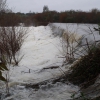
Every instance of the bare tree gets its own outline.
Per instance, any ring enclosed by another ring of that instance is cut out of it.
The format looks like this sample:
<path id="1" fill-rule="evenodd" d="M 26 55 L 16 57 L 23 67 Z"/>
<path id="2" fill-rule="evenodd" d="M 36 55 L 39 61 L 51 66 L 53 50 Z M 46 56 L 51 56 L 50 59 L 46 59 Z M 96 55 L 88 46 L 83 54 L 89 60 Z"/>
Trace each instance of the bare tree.
<path id="1" fill-rule="evenodd" d="M 49 10 L 48 6 L 44 6 L 43 8 L 43 12 L 48 12 Z"/>
<path id="2" fill-rule="evenodd" d="M 1 27 L 0 30 L 0 48 L 1 46 L 0 51 L 1 59 L 3 54 L 6 60 L 6 62 L 11 64 L 13 59 L 14 62 L 16 66 L 17 65 L 18 65 L 19 60 L 16 58 L 16 54 L 20 49 L 25 38 L 26 32 L 27 34 L 27 29 L 26 29 L 22 27 L 8 27 L 4 28 L 6 27 Z"/>
<path id="3" fill-rule="evenodd" d="M 23 56 L 22 55 L 19 59 L 18 55 L 16 57 L 16 54 L 18 54 L 22 45 L 24 41 L 27 31 L 28 32 L 27 28 L 21 27 L 1 27 L 0 30 L 0 63 L 1 61 L 0 66 L 0 79 L 4 81 L 6 81 L 6 90 L 8 95 L 9 93 L 9 87 L 8 85 L 10 77 L 9 73 L 10 69 L 10 67 L 12 63 L 12 61 L 14 65 L 18 65 L 18 64 L 21 60 Z M 6 77 L 4 77 L 6 78 L 2 77 L 1 67 L 2 68 L 6 70 L 8 70 L 5 74 Z"/>
<path id="4" fill-rule="evenodd" d="M 5 11 L 7 9 L 7 5 L 6 0 L 0 0 L 0 12 Z"/>
<path id="5" fill-rule="evenodd" d="M 7 82 L 5 82 L 6 84 L 6 90 L 8 94 L 9 92 L 9 87 L 8 85 L 10 77 L 9 74 L 10 69 L 10 65 L 12 62 L 13 61 L 15 65 L 19 65 L 18 64 L 22 57 L 18 59 L 18 56 L 17 58 L 16 53 L 18 53 L 24 41 L 26 33 L 27 33 L 27 29 L 23 27 L 16 27 L 13 25 L 16 21 L 15 17 L 12 17 L 11 19 L 12 23 L 13 23 L 12 25 L 14 26 L 8 27 L 4 27 L 7 26 L 8 25 L 4 24 L 5 26 L 1 27 L 0 28 L 0 80 L 5 81 Z M 7 7 L 6 0 L 0 0 L 0 15 L 4 14 L 2 13 L 6 13 L 11 10 L 8 10 Z M 6 71 L 4 70 L 8 70 L 6 74 L 5 75 L 5 79 L 2 75 L 3 71 Z M 0 20 L 0 24 L 1 22 L 2 21 L 2 23 L 5 23 L 7 20 Z M 1 19 L 5 17 L 4 16 L 2 17 L 1 18 Z M 12 21 L 12 19 L 13 19 L 15 20 Z"/>
<path id="6" fill-rule="evenodd" d="M 2 40 L 0 38 L 0 80 L 5 81 L 6 81 L 7 84 L 7 79 L 6 79 L 2 76 L 2 72 L 6 70 L 8 70 L 7 65 L 4 54 L 1 52 L 5 52 L 5 51 L 2 47 L 1 42 Z M 7 5 L 6 4 L 6 0 L 0 0 L 0 17 L 3 11 L 4 13 L 6 10 Z M 0 34 L 1 34 L 1 28 L 0 30 Z M 1 22 L 0 21 L 0 23 L 1 23 Z M 0 37 L 1 37 L 2 36 L 0 36 Z"/>

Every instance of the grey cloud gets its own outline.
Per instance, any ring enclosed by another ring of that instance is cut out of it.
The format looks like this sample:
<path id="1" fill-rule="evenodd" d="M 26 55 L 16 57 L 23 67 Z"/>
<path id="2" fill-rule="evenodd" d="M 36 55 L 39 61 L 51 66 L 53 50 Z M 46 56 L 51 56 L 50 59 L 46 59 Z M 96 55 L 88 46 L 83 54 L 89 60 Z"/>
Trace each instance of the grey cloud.
<path id="1" fill-rule="evenodd" d="M 22 12 L 30 12 L 28 11 L 37 12 L 42 12 L 43 7 L 44 5 L 48 5 L 48 6 L 50 10 L 63 11 L 72 9 L 75 10 L 83 10 L 87 11 L 86 10 L 88 11 L 93 8 L 97 8 L 100 9 L 99 3 L 100 5 L 100 0 L 7 0 L 7 2 L 10 9 L 11 7 L 13 11 L 17 12 L 21 11 Z"/>

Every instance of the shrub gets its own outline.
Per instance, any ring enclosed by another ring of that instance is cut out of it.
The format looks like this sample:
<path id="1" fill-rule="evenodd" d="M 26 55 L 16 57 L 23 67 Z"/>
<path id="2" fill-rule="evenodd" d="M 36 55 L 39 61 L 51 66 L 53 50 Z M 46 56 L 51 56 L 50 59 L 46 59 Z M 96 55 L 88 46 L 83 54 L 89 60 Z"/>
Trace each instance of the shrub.
<path id="1" fill-rule="evenodd" d="M 19 61 L 16 57 L 16 54 L 20 49 L 24 41 L 26 33 L 27 33 L 27 29 L 25 29 L 21 27 L 1 27 L 0 30 L 0 55 L 1 57 L 4 56 L 6 61 L 6 62 L 11 64 L 12 59 L 13 60 L 16 66 L 17 64 L 18 66 Z"/>
<path id="2" fill-rule="evenodd" d="M 78 63 L 77 63 L 72 67 L 72 71 L 69 75 L 69 81 L 70 81 L 75 84 L 80 85 L 83 87 L 88 87 L 88 86 L 93 84 L 95 81 L 97 77 L 100 73 L 100 47 L 99 46 L 97 47 L 91 47 L 90 52 L 89 50 L 88 55 L 85 56 L 80 59 Z"/>

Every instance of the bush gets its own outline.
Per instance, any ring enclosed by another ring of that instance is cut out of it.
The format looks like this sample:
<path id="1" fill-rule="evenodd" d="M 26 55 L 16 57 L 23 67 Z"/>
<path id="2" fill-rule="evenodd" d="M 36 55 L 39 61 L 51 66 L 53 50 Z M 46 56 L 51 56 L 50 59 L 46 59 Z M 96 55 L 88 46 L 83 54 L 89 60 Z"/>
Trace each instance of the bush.
<path id="1" fill-rule="evenodd" d="M 27 33 L 27 30 L 21 27 L 1 27 L 0 30 L 0 54 L 1 58 L 3 57 L 1 56 L 4 56 L 6 61 L 6 62 L 11 64 L 12 60 L 14 61 L 15 65 L 18 65 L 19 61 L 16 57 L 16 54 L 20 49 L 24 41 L 26 33 Z M 2 59 L 0 59 L 1 61 Z"/>
<path id="2" fill-rule="evenodd" d="M 80 85 L 83 87 L 88 87 L 88 86 L 93 84 L 95 81 L 97 77 L 100 73 L 100 47 L 91 47 L 90 52 L 89 50 L 88 55 L 85 56 L 80 59 L 78 63 L 75 64 L 72 68 L 72 72 L 70 73 L 68 78 L 70 79 L 68 80 L 75 84 Z"/>

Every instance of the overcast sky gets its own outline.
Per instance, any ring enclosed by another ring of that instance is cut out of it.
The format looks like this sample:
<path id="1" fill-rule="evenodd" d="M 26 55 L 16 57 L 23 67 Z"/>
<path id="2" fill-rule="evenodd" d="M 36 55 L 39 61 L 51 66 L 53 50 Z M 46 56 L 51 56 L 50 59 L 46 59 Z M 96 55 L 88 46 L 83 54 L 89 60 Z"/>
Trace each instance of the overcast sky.
<path id="1" fill-rule="evenodd" d="M 49 10 L 55 10 L 59 12 L 62 11 L 74 9 L 72 10 L 79 10 L 88 11 L 92 9 L 92 8 L 96 8 L 100 10 L 100 0 L 7 0 L 8 7 L 10 8 L 15 12 L 22 12 L 26 13 L 30 11 L 33 12 L 42 12 L 43 10 L 43 6 L 46 5 L 48 6 Z"/>

